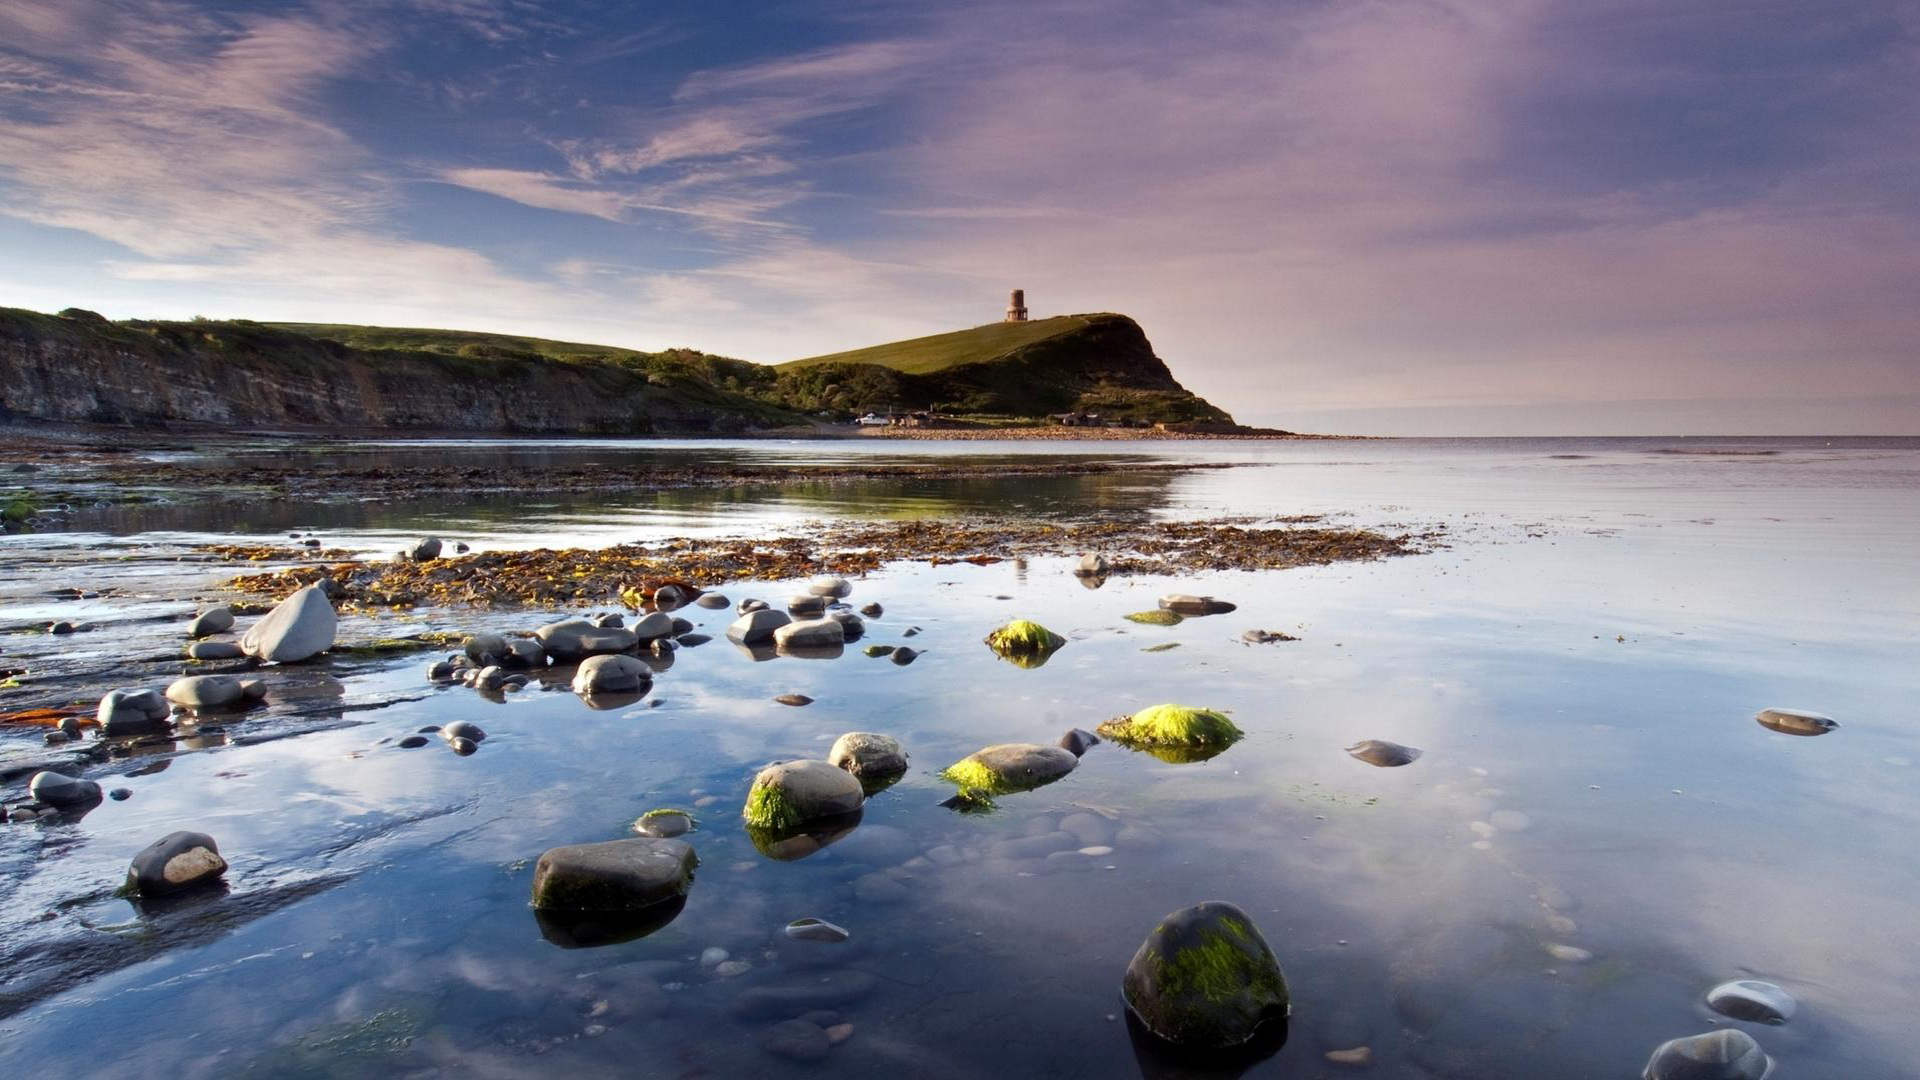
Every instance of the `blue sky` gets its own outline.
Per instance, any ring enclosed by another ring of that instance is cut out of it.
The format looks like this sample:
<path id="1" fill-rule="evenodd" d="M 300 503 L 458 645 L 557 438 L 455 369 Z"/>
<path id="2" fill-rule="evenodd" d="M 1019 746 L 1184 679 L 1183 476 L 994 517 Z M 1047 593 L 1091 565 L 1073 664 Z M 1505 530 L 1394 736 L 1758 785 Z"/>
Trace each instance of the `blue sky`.
<path id="1" fill-rule="evenodd" d="M 1116 309 L 1136 316 L 1182 380 L 1247 421 L 1312 430 L 1396 433 L 1920 432 L 1920 3 L 1903 0 L 1547 0 L 1162 3 L 1107 2 L 586 4 L 523 0 L 210 4 L 159 0 L 0 0 L 0 304 L 50 310 L 77 304 L 117 317 L 246 317 L 487 329 L 649 348 L 683 345 L 769 362 L 991 321 L 1017 285 L 1038 314 Z"/>

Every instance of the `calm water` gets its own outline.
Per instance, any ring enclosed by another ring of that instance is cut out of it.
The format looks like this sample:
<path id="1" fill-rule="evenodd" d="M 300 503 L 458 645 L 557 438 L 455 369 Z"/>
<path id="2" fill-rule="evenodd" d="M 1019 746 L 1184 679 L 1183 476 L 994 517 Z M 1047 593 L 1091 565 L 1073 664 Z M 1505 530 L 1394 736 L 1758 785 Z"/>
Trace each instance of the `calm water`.
<path id="1" fill-rule="evenodd" d="M 994 447 L 972 444 L 385 443 L 313 451 L 313 462 L 418 455 L 511 467 L 667 458 L 810 462 L 867 457 L 1076 455 L 1226 461 L 1238 467 L 1189 473 L 788 487 L 640 495 L 76 511 L 61 532 L 0 540 L 0 625 L 82 617 L 103 627 L 64 641 L 13 633 L 0 661 L 111 670 L 115 654 L 173 648 L 193 594 L 226 573 L 170 561 L 178 543 L 315 530 L 329 545 L 382 554 L 427 531 L 492 549 L 786 530 L 837 517 L 1114 514 L 1171 518 L 1326 513 L 1362 526 L 1446 526 L 1452 545 L 1425 557 L 1272 573 L 1077 583 L 1064 561 L 897 568 L 857 581 L 853 601 L 887 606 L 866 640 L 928 649 L 910 668 L 864 657 L 756 663 L 722 641 L 682 652 L 640 705 L 596 713 L 561 687 L 493 700 L 424 682 L 422 657 L 268 673 L 276 703 L 232 728 L 301 736 L 113 763 L 89 775 L 135 793 L 69 824 L 0 826 L 1 1073 L 106 1076 L 759 1076 L 820 1071 L 863 1076 L 1140 1076 L 1117 993 L 1126 961 L 1162 914 L 1204 899 L 1232 900 L 1254 915 L 1294 984 L 1292 1038 L 1249 1076 L 1335 1076 L 1322 1051 L 1365 1042 L 1382 1077 L 1635 1076 L 1656 1043 L 1723 1024 L 1699 1003 L 1708 986 L 1742 976 L 1779 982 L 1802 1006 L 1785 1027 L 1747 1026 L 1790 1077 L 1920 1077 L 1920 1039 L 1909 1018 L 1920 946 L 1915 637 L 1920 625 L 1920 441 L 1667 439 Z M 526 903 L 533 858 L 554 845 L 617 838 L 647 808 L 692 805 L 702 867 L 685 911 L 657 934 L 622 945 L 568 951 L 547 942 Z M 977 816 L 950 813 L 935 771 L 989 742 L 1037 741 L 1165 700 L 1228 708 L 1249 737 L 1210 763 L 1177 766 L 1102 744 L 1066 779 Z M 886 731 L 905 741 L 915 765 L 845 839 L 798 863 L 761 857 L 736 818 L 751 775 L 773 758 L 818 755 L 844 730 Z M 232 864 L 229 896 L 147 916 L 111 896 L 133 851 L 176 827 L 211 832 Z M 872 980 L 873 987 L 834 1008 L 854 1030 L 821 1066 L 795 1065 L 759 1049 L 770 1018 L 738 1014 L 756 987 L 840 988 Z M 1046 667 L 1025 671 L 996 660 L 979 639 L 1009 617 L 1034 618 L 1072 638 Z M 1158 629 L 1122 620 L 1174 588 L 1235 600 L 1238 612 Z M 472 758 L 377 743 L 453 718 L 478 721 L 492 736 Z M 1826 711 L 1843 726 L 1820 739 L 1774 734 L 1751 720 L 1768 705 Z M 421 612 L 414 628 L 531 628 L 550 616 Z M 1366 737 L 1423 748 L 1412 766 L 1378 770 L 1341 752 Z M 787 942 L 779 927 L 809 914 L 851 929 L 846 945 Z M 127 591 L 106 602 L 54 602 L 45 589 L 105 581 Z M 723 978 L 697 963 L 711 946 L 752 968 Z M 1292 644 L 1241 645 L 1252 626 L 1299 634 Z M 716 636 L 731 613 L 682 611 Z M 727 592 L 781 598 L 790 588 L 763 584 Z M 799 710 L 769 700 L 790 691 L 817 699 Z"/>

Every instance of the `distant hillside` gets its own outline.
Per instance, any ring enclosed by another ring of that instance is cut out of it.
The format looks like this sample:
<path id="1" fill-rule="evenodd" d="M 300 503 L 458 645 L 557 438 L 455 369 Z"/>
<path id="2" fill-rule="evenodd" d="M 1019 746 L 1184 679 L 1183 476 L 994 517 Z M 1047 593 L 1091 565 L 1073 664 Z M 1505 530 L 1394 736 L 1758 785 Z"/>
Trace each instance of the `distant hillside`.
<path id="1" fill-rule="evenodd" d="M 228 427 L 313 427 L 494 432 L 617 434 L 725 433 L 797 425 L 878 410 L 934 410 L 953 415 L 1016 419 L 1073 411 L 1131 420 L 1231 423 L 1226 414 L 1180 387 L 1132 320 L 1115 314 L 1084 315 L 988 326 L 769 367 L 681 348 L 655 353 L 518 336 L 444 330 L 228 320 L 113 322 L 78 308 L 51 315 L 0 307 L 0 419 L 140 424 L 192 423 Z"/>
<path id="2" fill-rule="evenodd" d="M 884 407 L 963 414 L 1033 417 L 1066 412 L 1096 413 L 1110 419 L 1231 424 L 1231 416 L 1180 386 L 1135 321 L 1123 315 L 1103 313 L 1065 316 L 1027 322 L 989 324 L 971 329 L 794 361 L 778 366 L 784 401 L 800 408 Z"/>
<path id="3" fill-rule="evenodd" d="M 952 367 L 1001 359 L 1014 350 L 1088 327 L 1093 316 L 1060 316 L 1025 322 L 999 322 L 964 330 L 796 360 L 778 366 L 782 368 L 835 363 L 872 364 L 911 374 L 929 374 Z"/>

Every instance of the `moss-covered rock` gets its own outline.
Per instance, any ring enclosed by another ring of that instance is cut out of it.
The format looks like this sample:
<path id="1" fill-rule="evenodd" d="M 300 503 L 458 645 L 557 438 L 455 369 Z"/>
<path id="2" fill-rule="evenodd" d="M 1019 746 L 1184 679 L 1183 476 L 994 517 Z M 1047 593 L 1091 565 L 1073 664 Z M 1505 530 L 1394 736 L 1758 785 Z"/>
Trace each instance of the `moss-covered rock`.
<path id="1" fill-rule="evenodd" d="M 1167 915 L 1139 948 L 1128 967 L 1123 982 L 1123 997 L 1134 1016 L 1155 1036 L 1179 1046 L 1213 1051 L 1244 1045 L 1254 1038 L 1264 1024 L 1285 1018 L 1290 1012 L 1290 991 L 1273 952 L 1246 913 L 1231 903 L 1208 901 Z"/>
<path id="2" fill-rule="evenodd" d="M 864 799 L 864 793 L 858 780 L 852 774 L 825 761 L 804 760 L 777 763 L 762 770 L 755 777 L 746 800 L 743 817 L 749 826 L 780 831 L 798 828 L 810 820 L 846 814 L 859 809 Z"/>
<path id="3" fill-rule="evenodd" d="M 640 909 L 684 896 L 691 886 L 698 861 L 692 846 L 680 840 L 655 838 L 638 838 L 597 843 L 570 845 L 550 849 L 541 856 L 535 868 L 531 902 L 536 909 L 568 911 L 624 911 Z"/>
<path id="4" fill-rule="evenodd" d="M 1023 667 L 1037 667 L 1042 665 L 1053 653 L 1066 644 L 1066 639 L 1035 622 L 1028 620 L 1015 620 L 989 634 L 984 641 L 997 654 Z"/>
<path id="5" fill-rule="evenodd" d="M 1132 622 L 1150 625 L 1168 626 L 1177 625 L 1184 621 L 1183 616 L 1172 611 L 1161 609 L 1151 610 L 1127 614 L 1124 618 Z"/>
<path id="6" fill-rule="evenodd" d="M 970 755 L 944 770 L 940 776 L 966 793 L 982 793 L 989 796 L 1029 790 L 1055 781 L 1072 771 L 1079 759 L 1071 752 L 1058 746 L 1043 746 L 1035 744 L 995 744 Z"/>
<path id="7" fill-rule="evenodd" d="M 1223 714 L 1218 711 L 1174 704 L 1162 704 L 1143 709 L 1129 717 L 1117 717 L 1100 725 L 1097 733 L 1123 744 L 1138 748 L 1174 747 L 1191 749 L 1214 748 L 1216 753 L 1242 738 L 1244 733 Z"/>

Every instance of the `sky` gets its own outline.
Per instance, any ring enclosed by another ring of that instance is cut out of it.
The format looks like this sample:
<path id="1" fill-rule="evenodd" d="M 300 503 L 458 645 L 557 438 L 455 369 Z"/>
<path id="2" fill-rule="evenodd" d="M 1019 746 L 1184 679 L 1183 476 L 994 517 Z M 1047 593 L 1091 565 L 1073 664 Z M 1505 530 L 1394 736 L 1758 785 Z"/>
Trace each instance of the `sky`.
<path id="1" fill-rule="evenodd" d="M 1035 315 L 1118 310 L 1136 318 L 1182 382 L 1247 422 L 1311 431 L 1390 434 L 1920 433 L 1920 0 L 1269 0 L 1265 2 L 1037 0 L 588 3 L 553 0 L 316 0 L 223 4 L 160 0 L 0 0 L 0 305 L 50 311 L 77 305 L 119 318 L 239 317 L 489 330 L 649 349 L 682 346 L 769 363 L 998 320 L 1009 288 L 1023 287 Z"/>

